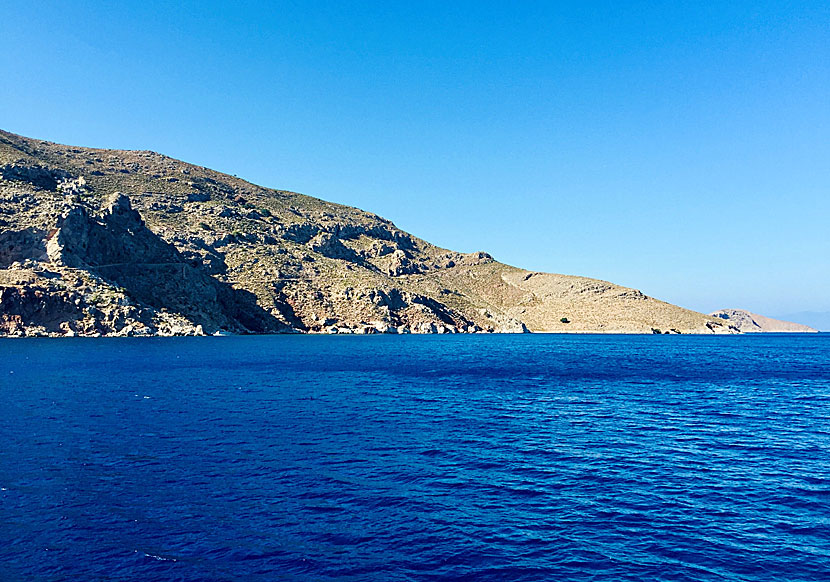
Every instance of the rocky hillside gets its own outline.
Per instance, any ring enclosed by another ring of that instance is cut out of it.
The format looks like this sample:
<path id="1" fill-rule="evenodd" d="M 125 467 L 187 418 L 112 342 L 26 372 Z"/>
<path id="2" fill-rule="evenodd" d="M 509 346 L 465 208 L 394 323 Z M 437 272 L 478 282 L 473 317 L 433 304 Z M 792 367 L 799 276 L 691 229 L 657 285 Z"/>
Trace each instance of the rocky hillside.
<path id="1" fill-rule="evenodd" d="M 377 215 L 295 193 L 264 188 L 233 177 L 149 151 L 107 150 L 65 146 L 0 131 L 0 335 L 155 335 L 298 332 L 352 333 L 561 332 L 696 333 L 735 333 L 729 322 L 652 299 L 635 290 L 593 279 L 527 271 L 499 263 L 485 252 L 464 254 L 439 248 L 402 231 Z"/>
<path id="2" fill-rule="evenodd" d="M 733 309 L 722 309 L 709 315 L 725 320 L 730 325 L 736 328 L 743 333 L 817 333 L 817 330 L 805 325 L 766 317 L 743 310 Z"/>

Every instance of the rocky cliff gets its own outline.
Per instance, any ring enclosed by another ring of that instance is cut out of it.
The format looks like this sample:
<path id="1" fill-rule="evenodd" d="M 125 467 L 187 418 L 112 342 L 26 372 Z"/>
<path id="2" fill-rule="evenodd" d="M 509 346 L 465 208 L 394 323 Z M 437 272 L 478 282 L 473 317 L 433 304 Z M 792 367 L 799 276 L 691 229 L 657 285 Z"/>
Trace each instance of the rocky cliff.
<path id="1" fill-rule="evenodd" d="M 711 316 L 722 319 L 743 333 L 817 333 L 817 330 L 805 325 L 776 319 L 770 318 L 743 310 L 735 309 L 723 309 L 712 313 Z"/>
<path id="2" fill-rule="evenodd" d="M 485 252 L 461 253 L 439 248 L 396 228 L 394 224 L 374 214 L 290 192 L 259 187 L 234 177 L 148 151 L 119 151 L 65 146 L 0 131 L 0 335 L 165 335 L 217 333 L 323 332 L 327 333 L 586 332 L 661 333 L 733 333 L 737 330 L 722 318 L 707 316 L 650 298 L 636 290 L 593 279 L 527 271 L 499 263 Z"/>

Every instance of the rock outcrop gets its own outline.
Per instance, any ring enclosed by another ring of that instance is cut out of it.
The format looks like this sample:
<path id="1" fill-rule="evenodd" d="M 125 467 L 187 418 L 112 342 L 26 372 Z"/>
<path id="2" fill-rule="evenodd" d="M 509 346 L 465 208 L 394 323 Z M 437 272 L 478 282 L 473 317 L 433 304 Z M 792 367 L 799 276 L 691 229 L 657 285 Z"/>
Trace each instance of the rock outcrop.
<path id="1" fill-rule="evenodd" d="M 0 335 L 139 335 L 203 333 L 269 333 L 291 331 L 325 333 L 594 332 L 652 333 L 656 330 L 687 333 L 735 333 L 728 322 L 661 302 L 629 288 L 591 279 L 530 272 L 499 263 L 485 252 L 461 253 L 439 248 L 396 228 L 394 224 L 373 214 L 291 192 L 269 189 L 149 151 L 117 151 L 64 146 L 0 132 Z"/>
<path id="2" fill-rule="evenodd" d="M 712 313 L 709 315 L 722 319 L 743 333 L 817 333 L 817 330 L 805 325 L 766 317 L 745 310 L 733 309 L 723 309 Z"/>

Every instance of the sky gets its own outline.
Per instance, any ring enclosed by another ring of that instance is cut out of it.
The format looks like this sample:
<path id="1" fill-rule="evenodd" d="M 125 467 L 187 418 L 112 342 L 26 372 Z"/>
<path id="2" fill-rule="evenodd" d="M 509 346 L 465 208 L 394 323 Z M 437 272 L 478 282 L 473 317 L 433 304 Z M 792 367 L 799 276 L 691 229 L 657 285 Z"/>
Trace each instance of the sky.
<path id="1" fill-rule="evenodd" d="M 375 212 L 415 235 L 452 250 L 490 252 L 497 260 L 534 270 L 588 276 L 638 288 L 649 295 L 699 311 L 739 307 L 767 315 L 830 310 L 830 2 L 464 2 L 144 2 L 7 2 L 0 20 L 0 128 L 31 137 L 81 146 L 153 150 L 271 187 L 295 191 Z"/>

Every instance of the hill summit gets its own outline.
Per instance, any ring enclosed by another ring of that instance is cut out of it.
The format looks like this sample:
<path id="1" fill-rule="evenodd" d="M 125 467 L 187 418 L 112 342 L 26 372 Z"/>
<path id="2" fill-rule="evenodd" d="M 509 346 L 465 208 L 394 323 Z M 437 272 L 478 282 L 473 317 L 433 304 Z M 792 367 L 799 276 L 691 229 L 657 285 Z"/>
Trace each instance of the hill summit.
<path id="1" fill-rule="evenodd" d="M 261 187 L 234 177 L 148 151 L 124 151 L 66 146 L 0 131 L 0 335 L 161 335 L 298 332 L 343 333 L 562 332 L 681 333 L 734 333 L 738 330 L 722 319 L 694 312 L 648 297 L 639 291 L 595 279 L 528 271 L 500 263 L 485 252 L 461 253 L 437 247 L 397 228 L 392 222 L 371 213 L 292 192 Z"/>

